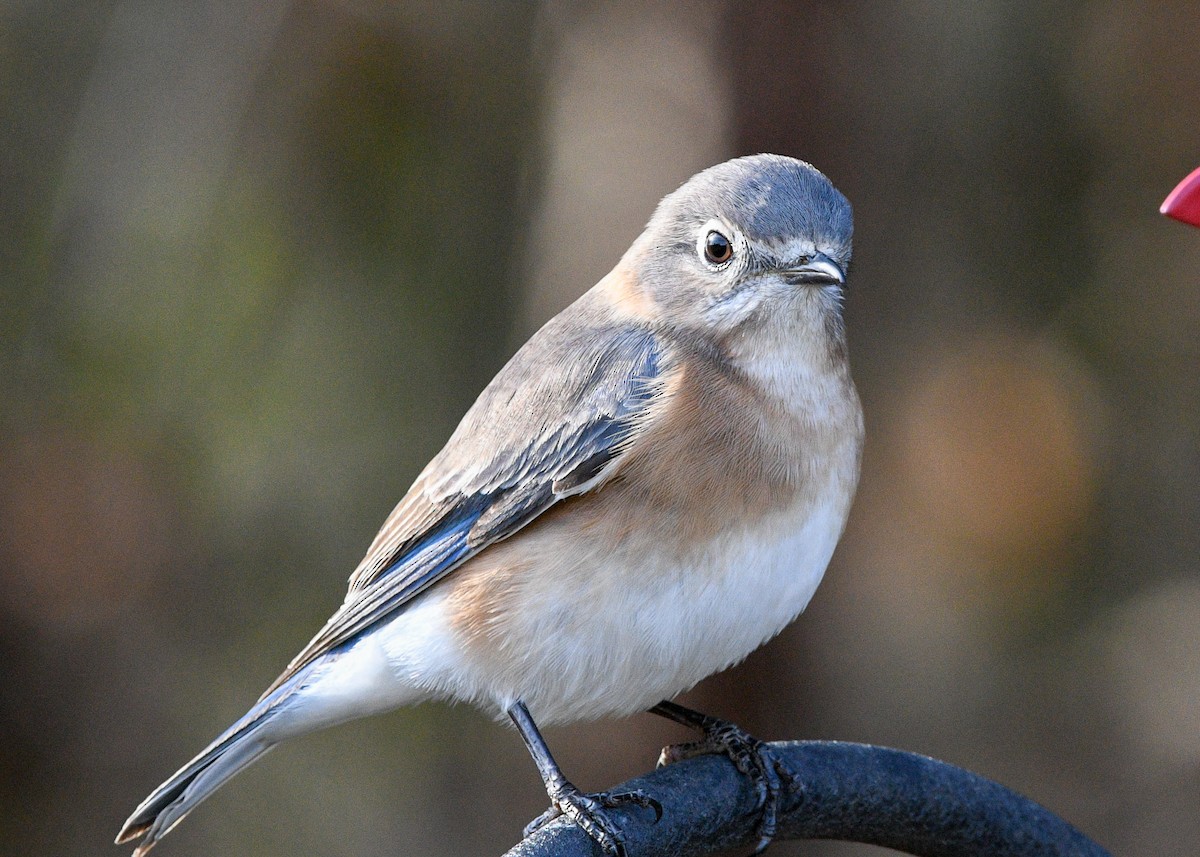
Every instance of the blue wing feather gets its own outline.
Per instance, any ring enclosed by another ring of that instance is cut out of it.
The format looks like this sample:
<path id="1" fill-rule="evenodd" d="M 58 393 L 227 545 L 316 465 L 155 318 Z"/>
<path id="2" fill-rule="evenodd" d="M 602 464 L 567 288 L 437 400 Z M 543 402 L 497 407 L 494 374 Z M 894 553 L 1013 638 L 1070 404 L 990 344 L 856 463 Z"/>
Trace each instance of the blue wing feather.
<path id="1" fill-rule="evenodd" d="M 558 331 L 558 342 L 527 354 L 537 337 L 521 350 L 480 396 L 442 452 L 431 463 L 389 519 L 354 577 L 345 603 L 267 691 L 266 696 L 319 655 L 352 640 L 391 615 L 478 551 L 513 534 L 565 497 L 584 489 L 624 449 L 643 422 L 642 416 L 661 388 L 662 358 L 656 336 L 646 329 L 628 327 L 604 331 Z M 539 386 L 522 382 L 532 376 L 543 380 Z M 545 363 L 531 372 L 530 359 Z"/>

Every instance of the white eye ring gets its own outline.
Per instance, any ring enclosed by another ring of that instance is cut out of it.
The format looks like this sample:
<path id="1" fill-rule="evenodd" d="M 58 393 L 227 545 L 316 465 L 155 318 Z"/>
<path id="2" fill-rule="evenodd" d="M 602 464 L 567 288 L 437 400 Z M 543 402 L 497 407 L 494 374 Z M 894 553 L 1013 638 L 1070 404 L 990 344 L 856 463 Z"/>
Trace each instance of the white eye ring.
<path id="1" fill-rule="evenodd" d="M 714 219 L 705 224 L 699 232 L 697 242 L 697 253 L 709 268 L 719 270 L 728 266 L 740 252 L 742 243 L 736 233 L 720 220 Z"/>

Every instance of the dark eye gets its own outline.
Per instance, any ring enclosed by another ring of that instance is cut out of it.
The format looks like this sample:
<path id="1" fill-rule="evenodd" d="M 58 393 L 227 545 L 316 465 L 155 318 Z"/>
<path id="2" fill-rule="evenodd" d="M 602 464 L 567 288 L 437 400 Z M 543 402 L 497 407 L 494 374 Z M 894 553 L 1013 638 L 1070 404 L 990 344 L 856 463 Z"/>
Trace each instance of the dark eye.
<path id="1" fill-rule="evenodd" d="M 705 258 L 712 264 L 722 264 L 728 261 L 733 255 L 733 249 L 730 240 L 724 235 L 717 231 L 710 231 L 705 238 L 704 251 Z"/>

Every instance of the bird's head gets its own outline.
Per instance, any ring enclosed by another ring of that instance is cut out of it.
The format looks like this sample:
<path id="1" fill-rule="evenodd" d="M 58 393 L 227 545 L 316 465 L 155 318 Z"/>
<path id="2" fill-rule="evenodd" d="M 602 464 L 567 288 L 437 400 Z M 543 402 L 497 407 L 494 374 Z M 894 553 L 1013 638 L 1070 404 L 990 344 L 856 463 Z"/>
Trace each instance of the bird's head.
<path id="1" fill-rule="evenodd" d="M 673 324 L 722 336 L 785 322 L 790 326 L 816 323 L 827 330 L 832 321 L 840 335 L 840 303 L 851 253 L 852 219 L 850 203 L 821 172 L 804 162 L 788 157 L 764 154 L 733 159 L 699 173 L 662 200 L 642 235 L 624 259 L 645 294 Z"/>

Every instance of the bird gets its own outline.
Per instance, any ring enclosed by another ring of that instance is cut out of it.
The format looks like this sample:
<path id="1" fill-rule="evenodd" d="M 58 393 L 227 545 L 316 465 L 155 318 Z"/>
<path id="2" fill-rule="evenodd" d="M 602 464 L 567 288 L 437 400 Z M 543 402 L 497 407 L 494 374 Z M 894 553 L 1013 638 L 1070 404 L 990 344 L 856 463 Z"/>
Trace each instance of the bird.
<path id="1" fill-rule="evenodd" d="M 662 805 L 642 792 L 584 794 L 562 774 L 539 730 L 539 726 L 650 712 L 697 729 L 701 740 L 664 749 L 660 765 L 701 753 L 725 753 L 754 783 L 760 800 L 759 851 L 771 841 L 782 779 L 794 777 L 764 743 L 726 721 L 690 710 L 671 700 L 709 675 L 731 666 L 778 633 L 808 606 L 843 531 L 859 477 L 864 428 L 860 401 L 850 374 L 843 308 L 853 229 L 851 205 L 824 174 L 803 160 L 760 153 L 736 158 L 700 171 L 660 201 L 643 231 L 607 275 L 532 336 L 491 381 L 385 521 L 351 578 L 344 602 L 245 715 L 149 795 L 123 824 L 117 844 L 139 840 L 133 855 L 141 857 L 218 787 L 282 741 L 339 723 L 427 700 L 468 702 L 515 726 L 537 765 L 552 805 L 525 833 L 563 814 L 613 856 L 626 855 L 624 836 L 609 810 L 622 804 L 646 807 L 661 817 Z"/>

